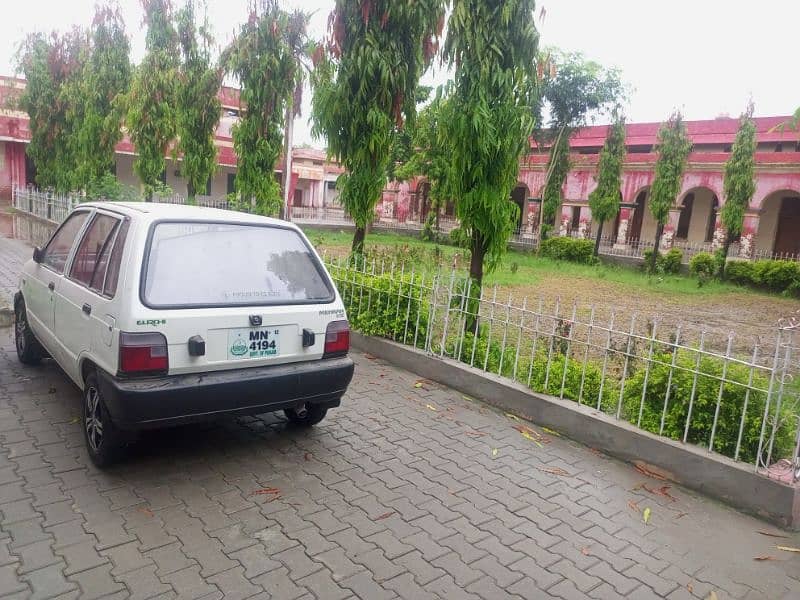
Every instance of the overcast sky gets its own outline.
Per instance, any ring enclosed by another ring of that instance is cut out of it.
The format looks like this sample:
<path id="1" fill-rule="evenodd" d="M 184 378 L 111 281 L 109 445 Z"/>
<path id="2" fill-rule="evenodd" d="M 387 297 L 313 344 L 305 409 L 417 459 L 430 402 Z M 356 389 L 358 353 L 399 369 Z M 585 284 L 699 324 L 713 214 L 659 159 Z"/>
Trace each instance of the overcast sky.
<path id="1" fill-rule="evenodd" d="M 548 0 L 538 3 L 537 10 L 544 6 L 547 15 L 539 25 L 543 44 L 581 52 L 604 65 L 620 67 L 624 79 L 633 89 L 627 110 L 630 121 L 663 121 L 675 106 L 682 109 L 688 119 L 713 118 L 721 114 L 739 115 L 751 95 L 755 102 L 757 115 L 787 115 L 800 105 L 800 78 L 797 74 L 797 28 L 800 21 L 799 0 L 764 0 L 757 2 L 730 0 L 674 0 L 655 2 L 651 0 Z M 28 32 L 36 30 L 66 29 L 73 24 L 89 24 L 93 14 L 94 0 L 27 0 L 4 3 L 0 25 L 0 73 L 13 74 L 16 44 Z M 209 12 L 220 45 L 229 41 L 238 23 L 246 19 L 247 0 L 208 0 Z M 281 0 L 287 8 L 301 8 L 312 13 L 310 35 L 322 38 L 334 0 Z M 143 51 L 142 13 L 139 0 L 119 0 L 132 39 L 134 60 L 138 61 Z M 296 123 L 295 144 L 322 145 L 311 138 L 308 123 L 309 106 L 307 93 L 304 114 Z M 442 71 L 426 74 L 426 83 L 441 83 L 447 76 Z"/>

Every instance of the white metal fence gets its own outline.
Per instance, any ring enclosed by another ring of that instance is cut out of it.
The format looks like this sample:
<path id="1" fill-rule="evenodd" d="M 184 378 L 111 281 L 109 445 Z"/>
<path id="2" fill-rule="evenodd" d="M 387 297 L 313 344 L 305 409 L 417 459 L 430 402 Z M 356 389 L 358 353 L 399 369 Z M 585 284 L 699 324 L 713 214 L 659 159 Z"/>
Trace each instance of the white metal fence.
<path id="1" fill-rule="evenodd" d="M 342 258 L 326 261 L 347 306 L 352 326 L 365 334 L 382 336 L 516 381 L 535 391 L 593 407 L 644 430 L 754 465 L 756 471 L 791 482 L 800 479 L 800 379 L 800 323 L 794 320 L 776 325 L 774 342 L 765 343 L 737 337 L 734 332 L 720 338 L 704 330 L 680 325 L 669 328 L 660 318 L 618 313 L 600 319 L 594 307 L 543 303 L 498 296 L 497 288 L 477 292 L 460 271 L 425 273 L 412 266 L 372 262 L 357 264 Z"/>

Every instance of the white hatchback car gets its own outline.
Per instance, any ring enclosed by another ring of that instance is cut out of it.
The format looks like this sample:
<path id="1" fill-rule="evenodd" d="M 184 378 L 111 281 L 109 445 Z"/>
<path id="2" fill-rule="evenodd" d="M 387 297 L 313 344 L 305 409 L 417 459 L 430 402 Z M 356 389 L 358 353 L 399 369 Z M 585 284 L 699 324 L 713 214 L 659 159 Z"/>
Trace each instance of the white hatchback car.
<path id="1" fill-rule="evenodd" d="M 22 363 L 33 364 L 50 355 L 83 391 L 83 425 L 89 457 L 100 467 L 118 459 L 131 431 L 179 424 L 226 415 L 247 415 L 283 410 L 291 423 L 310 426 L 322 420 L 329 408 L 338 406 L 352 378 L 354 366 L 349 356 L 349 327 L 342 301 L 322 262 L 302 232 L 290 223 L 242 213 L 178 205 L 103 202 L 82 204 L 71 213 L 42 250 L 37 248 L 21 273 L 20 288 L 14 299 L 16 350 Z"/>

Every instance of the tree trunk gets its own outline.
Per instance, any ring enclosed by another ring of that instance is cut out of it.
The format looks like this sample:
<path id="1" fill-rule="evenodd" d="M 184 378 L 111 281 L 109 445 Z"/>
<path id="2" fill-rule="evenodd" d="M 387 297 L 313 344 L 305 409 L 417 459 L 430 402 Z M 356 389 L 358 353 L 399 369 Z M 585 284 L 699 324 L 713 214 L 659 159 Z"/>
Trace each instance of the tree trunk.
<path id="1" fill-rule="evenodd" d="M 656 226 L 656 233 L 654 246 L 652 255 L 650 263 L 650 272 L 654 274 L 656 270 L 657 260 L 659 255 L 659 251 L 660 243 L 663 233 L 664 228 L 664 224 L 659 222 Z"/>
<path id="2" fill-rule="evenodd" d="M 366 235 L 366 228 L 356 225 L 352 245 L 351 251 L 353 255 L 359 256 L 363 256 L 364 248 L 364 243 Z"/>
<path id="3" fill-rule="evenodd" d="M 479 232 L 475 231 L 472 236 L 472 242 L 470 266 L 470 277 L 471 281 L 470 294 L 467 305 L 467 312 L 464 329 L 465 333 L 471 333 L 477 337 L 478 329 L 478 314 L 480 307 L 480 301 L 483 273 L 483 268 L 485 252 L 484 242 Z"/>
<path id="4" fill-rule="evenodd" d="M 293 94 L 287 103 L 285 118 L 284 159 L 283 172 L 283 201 L 281 205 L 280 218 L 287 221 L 290 221 L 290 193 L 292 166 L 292 147 L 294 112 Z"/>
<path id="5" fill-rule="evenodd" d="M 726 271 L 728 252 L 731 245 L 731 236 L 726 233 L 726 237 L 722 249 L 724 253 L 723 256 L 720 267 L 720 274 L 719 272 L 720 279 L 724 281 L 726 278 Z"/>
<path id="6" fill-rule="evenodd" d="M 196 191 L 193 184 L 190 180 L 187 184 L 187 203 L 191 205 L 196 204 L 195 197 L 196 199 Z"/>
<path id="7" fill-rule="evenodd" d="M 602 233 L 603 227 L 603 221 L 601 220 L 599 221 L 598 230 L 596 236 L 594 251 L 594 255 L 596 258 L 599 254 L 599 250 L 601 242 Z"/>

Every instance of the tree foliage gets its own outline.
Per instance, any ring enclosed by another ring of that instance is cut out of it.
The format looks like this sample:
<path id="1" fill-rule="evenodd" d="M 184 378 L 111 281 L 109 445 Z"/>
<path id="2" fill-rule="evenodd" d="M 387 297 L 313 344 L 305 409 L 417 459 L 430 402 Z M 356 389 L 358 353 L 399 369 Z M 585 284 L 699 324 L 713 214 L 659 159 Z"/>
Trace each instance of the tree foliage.
<path id="1" fill-rule="evenodd" d="M 538 57 L 537 65 L 542 77 L 541 103 L 535 107 L 535 114 L 540 114 L 543 108 L 550 116 L 546 128 L 540 127 L 534 135 L 541 142 L 550 144 L 551 148 L 543 197 L 543 216 L 546 222 L 553 223 L 561 198 L 561 190 L 571 167 L 569 160 L 569 137 L 611 108 L 620 105 L 627 93 L 617 68 L 608 69 L 576 52 L 569 53 L 549 48 Z"/>
<path id="2" fill-rule="evenodd" d="M 306 31 L 309 16 L 299 10 L 289 14 L 280 8 L 276 0 L 263 0 L 251 5 L 248 21 L 241 26 L 235 39 L 224 52 L 223 61 L 227 69 L 239 80 L 241 105 L 240 118 L 233 128 L 234 147 L 238 158 L 238 169 L 236 179 L 236 191 L 243 200 L 255 199 L 257 211 L 261 214 L 276 215 L 279 211 L 282 203 L 279 185 L 274 176 L 274 169 L 283 147 L 286 109 L 303 74 L 298 57 L 307 44 Z"/>
<path id="3" fill-rule="evenodd" d="M 137 153 L 133 168 L 144 185 L 149 199 L 166 167 L 166 154 L 177 133 L 176 122 L 176 90 L 178 59 L 178 39 L 173 24 L 172 6 L 170 0 L 141 0 L 144 11 L 144 22 L 147 28 L 146 41 L 146 53 L 142 62 L 135 70 L 130 90 L 126 100 L 127 113 L 126 120 L 129 135 Z"/>
<path id="4" fill-rule="evenodd" d="M 756 128 L 752 118 L 754 108 L 752 101 L 741 116 L 739 129 L 733 144 L 731 154 L 724 168 L 724 176 L 723 191 L 725 202 L 721 209 L 721 219 L 726 231 L 725 252 L 724 258 L 727 259 L 727 252 L 730 244 L 731 238 L 742 233 L 742 227 L 745 213 L 756 188 L 754 171 L 755 165 L 755 152 L 757 147 Z M 724 279 L 725 271 L 723 261 L 721 274 Z"/>
<path id="5" fill-rule="evenodd" d="M 71 187 L 86 190 L 110 172 L 115 162 L 115 147 L 122 137 L 121 127 L 124 116 L 123 99 L 129 88 L 131 79 L 130 46 L 122 16 L 117 4 L 97 5 L 94 19 L 88 33 L 89 37 L 78 76 L 66 82 L 62 91 L 68 104 L 73 125 L 69 141 L 75 165 Z"/>
<path id="6" fill-rule="evenodd" d="M 598 223 L 594 255 L 597 256 L 604 222 L 614 217 L 619 211 L 621 196 L 621 187 L 622 169 L 626 153 L 626 133 L 624 116 L 617 112 L 613 124 L 609 127 L 606 139 L 599 159 L 598 172 L 596 176 L 597 186 L 589 195 L 589 204 L 593 219 Z"/>
<path id="7" fill-rule="evenodd" d="M 415 116 L 416 92 L 419 79 L 435 55 L 444 21 L 445 0 L 418 0 L 414 2 L 399 2 L 392 0 L 337 0 L 329 21 L 327 52 L 320 50 L 315 54 L 315 69 L 312 77 L 314 126 L 312 131 L 327 138 L 329 154 L 337 159 L 345 169 L 338 184 L 341 191 L 339 198 L 356 225 L 353 243 L 353 251 L 361 254 L 366 227 L 374 217 L 374 210 L 385 185 L 395 131 Z"/>
<path id="8" fill-rule="evenodd" d="M 675 111 L 670 117 L 668 121 L 661 126 L 658 133 L 658 157 L 655 167 L 655 173 L 650 195 L 648 202 L 650 210 L 657 224 L 653 251 L 651 269 L 655 270 L 659 246 L 664 227 L 668 218 L 670 209 L 674 204 L 680 190 L 689 154 L 693 145 L 688 137 L 687 130 L 680 111 Z"/>
<path id="9" fill-rule="evenodd" d="M 65 192 L 72 188 L 76 166 L 75 149 L 72 140 L 76 127 L 75 112 L 70 103 L 70 95 L 64 92 L 69 86 L 78 85 L 83 57 L 87 54 L 88 41 L 85 31 L 76 27 L 64 34 L 53 33 L 49 35 L 38 33 L 29 34 L 20 45 L 17 54 L 18 71 L 22 73 L 26 81 L 26 87 L 19 99 L 19 107 L 28 114 L 31 139 L 26 151 L 36 167 L 36 183 L 42 187 L 51 187 Z"/>
<path id="10" fill-rule="evenodd" d="M 195 0 L 188 0 L 176 15 L 177 31 L 181 52 L 181 63 L 178 74 L 176 115 L 178 139 L 177 149 L 182 155 L 183 160 L 181 170 L 187 181 L 187 197 L 192 202 L 197 191 L 205 189 L 206 183 L 213 175 L 216 169 L 216 147 L 214 141 L 215 131 L 220 119 L 221 105 L 218 94 L 222 79 L 222 70 L 212 62 L 213 37 L 210 31 L 207 15 L 203 14 L 203 20 L 198 24 Z"/>
<path id="11" fill-rule="evenodd" d="M 478 292 L 482 283 L 485 262 L 488 270 L 492 270 L 506 251 L 508 240 L 515 227 L 519 209 L 509 196 L 517 180 L 520 158 L 528 147 L 528 139 L 534 125 L 533 110 L 537 93 L 535 63 L 539 37 L 534 22 L 535 1 L 531 0 L 509 0 L 505 2 L 487 2 L 480 0 L 454 0 L 443 57 L 455 71 L 441 119 L 442 137 L 450 154 L 450 167 L 447 177 L 447 194 L 456 201 L 456 211 L 464 233 L 471 241 L 470 275 Z"/>

